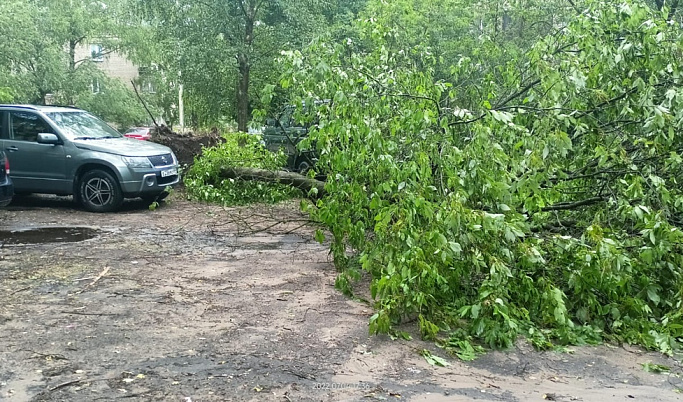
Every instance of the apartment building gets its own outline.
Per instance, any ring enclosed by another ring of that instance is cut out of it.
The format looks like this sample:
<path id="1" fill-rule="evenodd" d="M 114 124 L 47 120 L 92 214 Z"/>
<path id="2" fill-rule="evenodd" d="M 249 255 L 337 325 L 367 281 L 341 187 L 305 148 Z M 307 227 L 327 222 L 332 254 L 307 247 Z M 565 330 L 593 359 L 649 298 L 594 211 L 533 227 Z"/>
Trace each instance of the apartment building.
<path id="1" fill-rule="evenodd" d="M 109 77 L 119 79 L 127 85 L 132 87 L 131 81 L 136 82 L 138 89 L 144 92 L 155 92 L 154 87 L 151 80 L 146 80 L 144 76 L 145 68 L 138 67 L 129 60 L 123 55 L 115 51 L 109 52 L 97 43 L 90 43 L 76 47 L 75 60 L 91 59 L 103 73 Z M 100 92 L 101 88 L 100 83 L 95 80 L 91 86 L 93 93 Z"/>

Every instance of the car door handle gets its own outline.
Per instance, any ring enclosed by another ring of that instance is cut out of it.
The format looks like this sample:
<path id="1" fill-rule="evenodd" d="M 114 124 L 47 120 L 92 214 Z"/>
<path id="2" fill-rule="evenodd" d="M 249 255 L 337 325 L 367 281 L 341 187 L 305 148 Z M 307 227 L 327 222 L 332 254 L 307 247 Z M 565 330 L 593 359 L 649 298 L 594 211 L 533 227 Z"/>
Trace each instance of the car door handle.
<path id="1" fill-rule="evenodd" d="M 19 148 L 15 146 L 9 146 L 11 147 L 7 147 L 6 150 L 10 152 L 14 152 L 19 150 Z"/>

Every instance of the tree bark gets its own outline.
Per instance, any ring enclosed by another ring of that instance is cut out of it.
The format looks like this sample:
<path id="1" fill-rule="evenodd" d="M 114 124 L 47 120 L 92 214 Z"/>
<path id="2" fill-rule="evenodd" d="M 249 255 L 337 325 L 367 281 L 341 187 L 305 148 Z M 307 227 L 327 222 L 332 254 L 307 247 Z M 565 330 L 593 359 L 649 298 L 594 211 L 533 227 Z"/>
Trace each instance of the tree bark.
<path id="1" fill-rule="evenodd" d="M 238 131 L 244 132 L 248 132 L 249 112 L 249 94 L 250 72 L 250 65 L 249 56 L 244 53 L 238 54 L 239 72 L 239 81 L 237 95 L 237 115 Z"/>
<path id="2" fill-rule="evenodd" d="M 250 64 L 250 53 L 254 39 L 254 27 L 259 3 L 249 2 L 242 0 L 241 5 L 244 16 L 245 27 L 244 46 L 237 56 L 239 72 L 239 80 L 237 94 L 237 115 L 238 131 L 244 132 L 248 132 L 248 124 L 250 115 L 249 108 Z"/>
<path id="3" fill-rule="evenodd" d="M 76 52 L 76 47 L 78 43 L 76 40 L 72 39 L 69 42 L 69 74 L 71 80 L 73 83 L 76 66 L 75 54 Z M 72 88 L 67 95 L 69 105 L 74 105 L 74 92 Z"/>
<path id="4" fill-rule="evenodd" d="M 75 58 L 76 47 L 78 43 L 76 40 L 71 39 L 69 42 L 69 71 L 72 72 L 75 70 L 76 63 Z"/>
<path id="5" fill-rule="evenodd" d="M 268 182 L 285 184 L 300 189 L 310 198 L 314 199 L 319 198 L 325 194 L 324 182 L 293 172 L 281 171 L 272 171 L 263 169 L 253 168 L 223 167 L 220 171 L 220 176 L 225 178 Z M 312 189 L 316 190 L 313 194 L 309 194 Z"/>

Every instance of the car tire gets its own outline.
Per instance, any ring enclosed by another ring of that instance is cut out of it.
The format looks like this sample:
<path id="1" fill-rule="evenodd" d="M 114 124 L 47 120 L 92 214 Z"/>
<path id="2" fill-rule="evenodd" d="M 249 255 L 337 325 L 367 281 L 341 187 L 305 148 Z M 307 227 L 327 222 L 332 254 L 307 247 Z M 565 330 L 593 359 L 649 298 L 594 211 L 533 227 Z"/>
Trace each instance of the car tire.
<path id="1" fill-rule="evenodd" d="M 296 168 L 296 171 L 301 174 L 306 174 L 311 168 L 311 167 L 308 161 L 304 160 L 303 161 L 299 161 Z"/>
<path id="2" fill-rule="evenodd" d="M 115 177 L 105 170 L 95 169 L 86 172 L 79 180 L 77 198 L 79 203 L 87 210 L 93 212 L 111 212 L 117 210 L 123 202 L 123 195 L 118 182 Z"/>

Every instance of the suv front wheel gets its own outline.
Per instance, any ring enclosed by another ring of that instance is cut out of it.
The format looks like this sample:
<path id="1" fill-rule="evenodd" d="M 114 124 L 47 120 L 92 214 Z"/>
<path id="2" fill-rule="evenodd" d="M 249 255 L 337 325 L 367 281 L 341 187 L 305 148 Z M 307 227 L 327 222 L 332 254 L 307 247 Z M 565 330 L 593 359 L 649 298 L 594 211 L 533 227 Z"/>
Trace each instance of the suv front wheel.
<path id="1" fill-rule="evenodd" d="M 78 200 L 86 210 L 93 212 L 111 212 L 119 208 L 123 201 L 123 195 L 117 180 L 109 173 L 103 170 L 95 169 L 87 172 L 80 178 L 78 186 Z"/>

